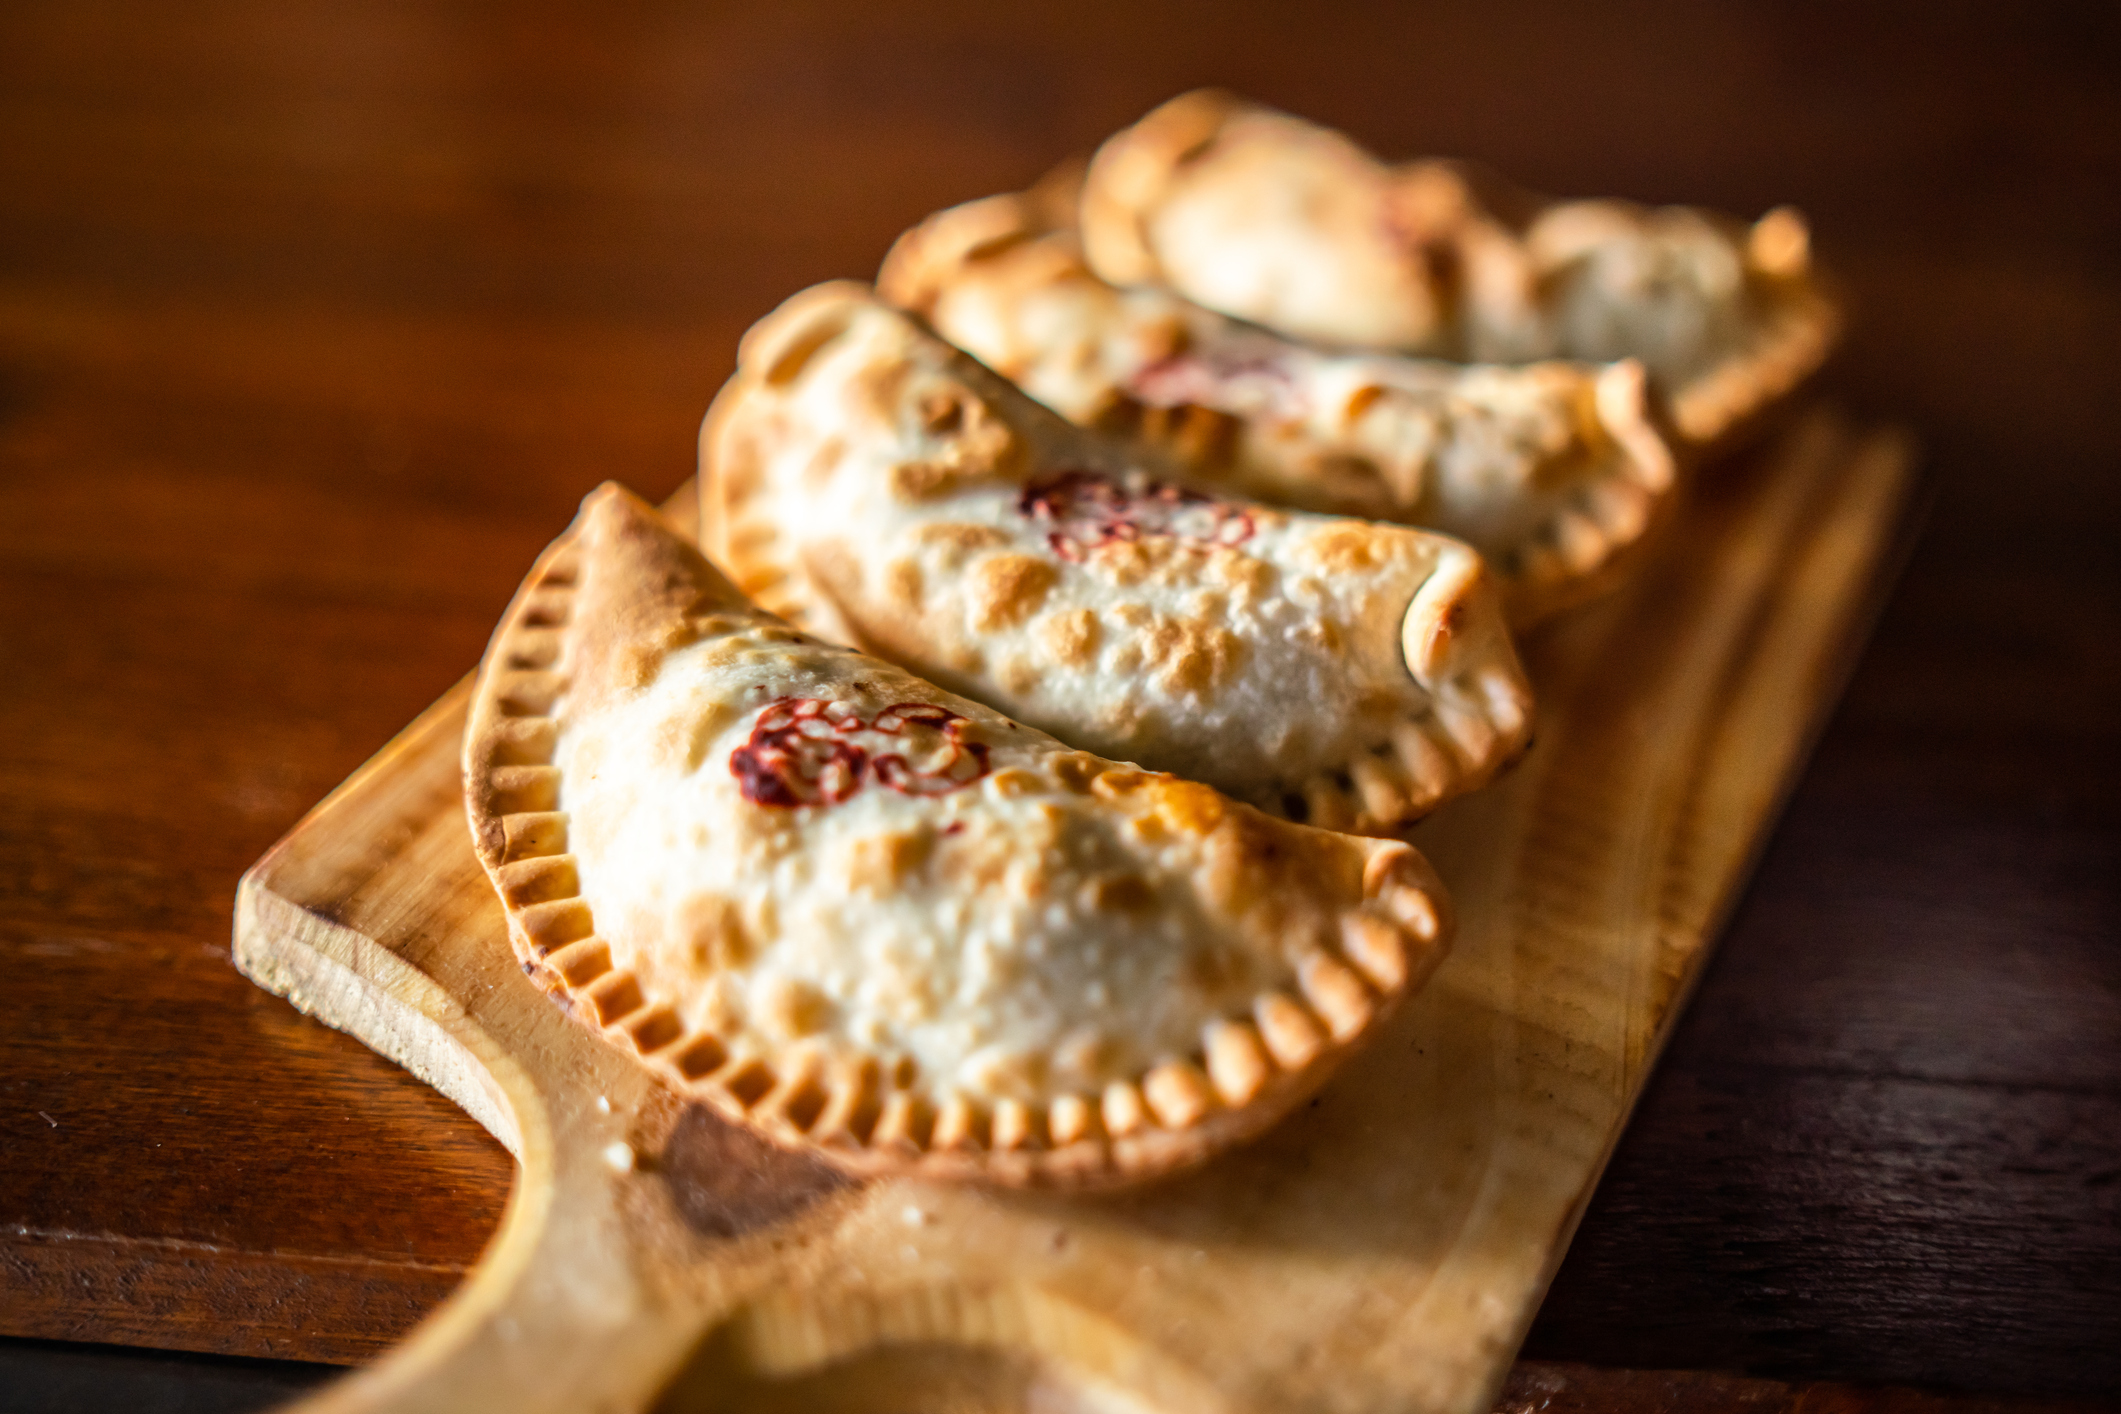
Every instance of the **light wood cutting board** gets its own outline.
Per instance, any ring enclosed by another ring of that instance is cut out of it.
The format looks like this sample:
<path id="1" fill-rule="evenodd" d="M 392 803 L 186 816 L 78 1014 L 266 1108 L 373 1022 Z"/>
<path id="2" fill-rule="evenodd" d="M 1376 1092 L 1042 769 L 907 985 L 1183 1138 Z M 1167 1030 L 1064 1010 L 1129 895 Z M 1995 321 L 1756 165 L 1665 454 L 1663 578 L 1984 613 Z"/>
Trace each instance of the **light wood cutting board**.
<path id="1" fill-rule="evenodd" d="M 520 1171 L 501 1227 L 465 1286 L 399 1348 L 309 1402 L 322 1410 L 1300 1411 L 1483 1410 L 1492 1400 L 1686 992 L 1853 657 L 1911 480 L 1905 440 L 1814 411 L 1753 458 L 1713 472 L 1684 508 L 1662 555 L 1617 595 L 1546 630 L 1525 647 L 1542 708 L 1536 745 L 1504 782 L 1425 825 L 1418 840 L 1455 894 L 1462 926 L 1454 953 L 1421 996 L 1309 1106 L 1258 1142 L 1195 1173 L 1134 1195 L 1068 1198 L 848 1179 L 729 1127 L 565 1016 L 518 971 L 499 907 L 471 852 L 458 784 L 465 686 L 437 702 L 253 867 L 240 884 L 233 951 L 249 977 L 409 1068 L 452 1097 L 516 1153 Z"/>

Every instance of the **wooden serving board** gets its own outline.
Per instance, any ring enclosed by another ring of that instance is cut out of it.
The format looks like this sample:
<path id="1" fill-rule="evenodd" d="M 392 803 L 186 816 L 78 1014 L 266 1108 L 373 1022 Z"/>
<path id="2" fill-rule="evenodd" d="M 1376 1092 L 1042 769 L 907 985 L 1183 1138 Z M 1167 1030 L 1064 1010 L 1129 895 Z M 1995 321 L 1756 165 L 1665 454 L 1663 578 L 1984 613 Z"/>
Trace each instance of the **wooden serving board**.
<path id="1" fill-rule="evenodd" d="M 1660 557 L 1618 594 L 1553 626 L 1525 647 L 1542 706 L 1536 746 L 1504 782 L 1425 825 L 1418 840 L 1455 894 L 1462 924 L 1456 950 L 1423 994 L 1309 1106 L 1259 1141 L 1195 1173 L 1134 1194 L 1089 1199 L 850 1179 L 729 1127 L 565 1016 L 520 973 L 465 829 L 457 764 L 466 688 L 444 697 L 330 797 L 243 878 L 236 909 L 235 959 L 249 977 L 404 1065 L 454 1098 L 518 1156 L 519 1176 L 499 1231 L 466 1284 L 398 1349 L 312 1400 L 314 1410 L 868 1410 L 1475 1411 L 1491 1403 L 1673 1018 L 1852 658 L 1911 478 L 1905 440 L 1814 411 L 1753 457 L 1717 471 L 1692 496 Z"/>

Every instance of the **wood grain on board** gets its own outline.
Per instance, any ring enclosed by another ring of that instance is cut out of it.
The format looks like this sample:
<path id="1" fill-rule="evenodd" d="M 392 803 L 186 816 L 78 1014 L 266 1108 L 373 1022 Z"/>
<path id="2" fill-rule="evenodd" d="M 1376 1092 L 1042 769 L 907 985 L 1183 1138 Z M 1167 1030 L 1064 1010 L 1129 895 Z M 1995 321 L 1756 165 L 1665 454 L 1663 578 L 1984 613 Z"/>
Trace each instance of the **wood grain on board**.
<path id="1" fill-rule="evenodd" d="M 1184 1177 L 1110 1200 L 896 1182 L 859 1183 L 726 1124 L 578 1025 L 523 977 L 464 825 L 459 762 L 466 690 L 445 695 L 247 874 L 236 906 L 235 959 L 245 973 L 447 1092 L 517 1155 L 522 1170 L 499 1235 L 463 1288 L 397 1352 L 317 1399 L 318 1410 L 613 1408 L 882 1407 L 960 1398 L 1013 1409 L 1038 1396 L 1178 1411 L 1484 1409 L 1492 1402 L 1669 1025 L 1851 659 L 1909 484 L 1905 439 L 1814 410 L 1756 457 L 1700 481 L 1659 555 L 1615 595 L 1534 637 L 1525 653 L 1541 702 L 1537 743 L 1504 782 L 1425 823 L 1418 839 L 1450 886 L 1462 922 L 1455 952 L 1416 1000 L 1302 1112 L 1253 1145 Z"/>
<path id="2" fill-rule="evenodd" d="M 2121 165 L 2121 32 L 2111 6 L 1554 5 L 1253 7 L 1084 2 L 1064 7 L 610 7 L 224 1 L 183 7 L 26 3 L 0 7 L 0 932 L 0 1334 L 353 1362 L 380 1351 L 451 1290 L 499 1222 L 513 1169 L 506 1152 L 432 1089 L 248 984 L 228 964 L 239 873 L 472 662 L 521 571 L 591 482 L 613 474 L 660 495 L 689 475 L 694 428 L 748 322 L 810 280 L 867 273 L 901 227 L 939 205 L 1015 186 L 1187 84 L 1217 80 L 1340 124 L 1382 150 L 1462 152 L 1549 191 L 1804 209 L 1857 314 L 1835 391 L 1917 427 L 1935 508 L 1893 601 L 1608 1169 L 1525 1347 L 1540 1358 L 2081 1397 L 2121 1390 L 2121 788 L 2121 418 Z"/>

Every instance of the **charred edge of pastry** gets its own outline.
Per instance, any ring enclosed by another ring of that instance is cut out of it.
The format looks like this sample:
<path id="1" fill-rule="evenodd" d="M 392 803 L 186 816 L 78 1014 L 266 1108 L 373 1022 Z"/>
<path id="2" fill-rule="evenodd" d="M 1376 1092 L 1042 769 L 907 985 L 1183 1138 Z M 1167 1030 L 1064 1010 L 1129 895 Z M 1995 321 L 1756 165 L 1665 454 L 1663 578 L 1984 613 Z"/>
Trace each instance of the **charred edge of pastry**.
<path id="1" fill-rule="evenodd" d="M 1213 142 L 1227 121 L 1247 106 L 1241 99 L 1218 89 L 1201 89 L 1174 97 L 1106 141 L 1092 158 L 1081 194 L 1081 232 L 1091 265 L 1108 281 L 1121 285 L 1151 283 L 1161 279 L 1161 270 L 1143 227 L 1144 214 L 1155 207 L 1172 176 L 1183 164 Z"/>
<path id="2" fill-rule="evenodd" d="M 1338 947 L 1312 946 L 1297 967 L 1297 988 L 1260 995 L 1248 1015 L 1212 1020 L 1190 1054 L 1165 1057 L 1097 1094 L 1061 1096 L 1042 1104 L 915 1093 L 913 1076 L 888 1076 L 872 1057 L 835 1060 L 801 1049 L 775 1063 L 738 1039 L 693 1026 L 616 962 L 582 894 L 559 796 L 554 701 L 563 690 L 564 642 L 580 572 L 573 530 L 541 558 L 498 628 L 482 672 L 466 737 L 466 772 L 478 853 L 504 905 L 512 944 L 534 983 L 565 1000 L 576 1019 L 631 1048 L 670 1082 L 736 1120 L 858 1172 L 924 1172 L 938 1177 L 1090 1189 L 1184 1168 L 1264 1128 L 1311 1091 L 1439 962 L 1453 927 L 1445 894 L 1422 856 L 1397 841 L 1365 840 L 1364 900 L 1342 914 Z"/>
<path id="3" fill-rule="evenodd" d="M 1672 421 L 1688 446 L 1698 449 L 1714 444 L 1791 391 L 1821 366 L 1841 333 L 1842 315 L 1838 302 L 1824 291 L 1802 285 L 1770 296 L 1772 314 L 1765 326 L 1743 347 L 1676 390 L 1671 399 Z"/>

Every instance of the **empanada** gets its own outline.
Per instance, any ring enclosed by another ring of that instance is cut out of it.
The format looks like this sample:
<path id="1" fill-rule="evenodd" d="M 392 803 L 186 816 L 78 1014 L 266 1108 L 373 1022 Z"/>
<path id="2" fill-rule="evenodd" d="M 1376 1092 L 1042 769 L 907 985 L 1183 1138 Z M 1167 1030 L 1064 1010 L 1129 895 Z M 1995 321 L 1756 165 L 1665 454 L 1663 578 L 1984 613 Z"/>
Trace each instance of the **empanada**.
<path id="1" fill-rule="evenodd" d="M 1511 621 L 1520 628 L 1590 596 L 1611 580 L 1662 518 L 1675 482 L 1671 454 L 1646 413 L 1642 366 L 1630 360 L 1600 368 L 1559 362 L 1469 366 L 1383 354 L 1332 354 L 1230 320 L 1151 285 L 1122 290 L 1099 279 L 1084 263 L 1072 223 L 1060 224 L 1050 192 L 988 198 L 940 212 L 899 238 L 879 275 L 878 291 L 1060 413 L 1083 425 L 1148 446 L 1175 460 L 1195 487 L 1305 509 L 1424 526 L 1461 538 L 1483 553 L 1498 575 Z"/>
<path id="2" fill-rule="evenodd" d="M 1446 536 L 1223 499 L 1154 480 L 1119 446 L 1071 425 L 858 284 L 838 282 L 798 294 L 745 335 L 736 372 L 702 427 L 702 545 L 747 594 L 806 628 L 886 658 L 1083 748 L 1207 782 L 1262 809 L 1334 828 L 1394 833 L 1448 797 L 1481 784 L 1524 745 L 1531 701 L 1488 573 L 1476 552 Z"/>
<path id="3" fill-rule="evenodd" d="M 500 894 L 524 969 L 583 1020 L 743 1124 L 858 1172 L 908 1171 L 1013 1184 L 1114 1185 L 1188 1165 L 1259 1130 L 1308 1092 L 1429 973 L 1450 933 L 1445 900 L 1427 864 L 1407 845 L 1282 823 L 1196 784 L 1089 756 L 876 660 L 816 641 L 748 604 L 691 546 L 631 494 L 606 486 L 535 565 L 495 634 L 480 672 L 464 747 L 468 812 L 477 852 Z"/>
<path id="4" fill-rule="evenodd" d="M 1089 167 L 1079 217 L 1091 268 L 1116 285 L 1163 285 L 1205 306 L 1311 341 L 1483 361 L 1640 358 L 1670 397 L 1678 430 L 1694 444 L 1718 439 L 1780 397 L 1822 361 L 1838 330 L 1838 311 L 1811 271 L 1806 226 L 1794 210 L 1776 209 L 1751 226 L 1689 208 L 1648 209 L 1617 201 L 1485 201 L 1463 170 L 1442 161 L 1386 166 L 1343 136 L 1291 116 L 1205 89 L 1171 100 L 1105 143 Z M 1519 220 L 1498 215 L 1497 204 L 1526 206 Z"/>

